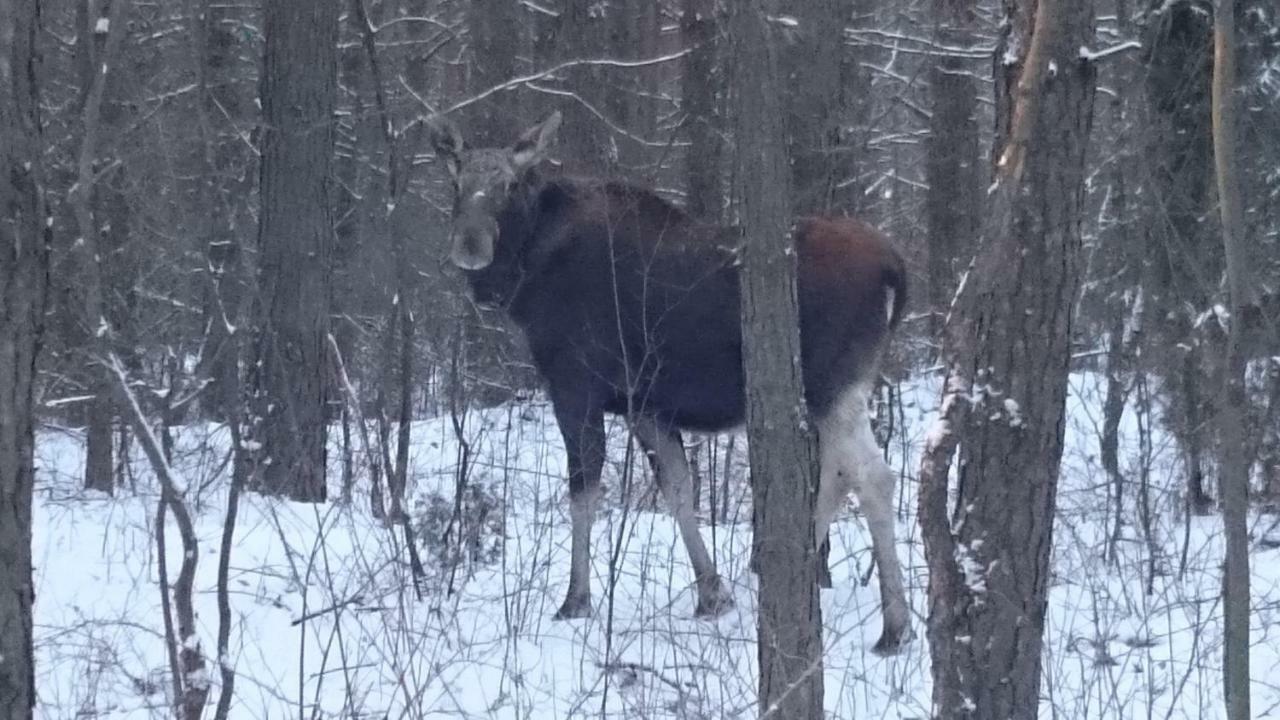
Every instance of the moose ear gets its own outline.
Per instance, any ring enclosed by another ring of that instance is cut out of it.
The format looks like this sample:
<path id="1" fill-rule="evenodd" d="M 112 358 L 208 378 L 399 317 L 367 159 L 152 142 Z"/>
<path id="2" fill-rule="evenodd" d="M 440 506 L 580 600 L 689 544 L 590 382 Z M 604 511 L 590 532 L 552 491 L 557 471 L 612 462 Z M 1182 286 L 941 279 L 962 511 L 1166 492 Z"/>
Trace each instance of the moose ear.
<path id="1" fill-rule="evenodd" d="M 461 133 L 455 124 L 443 116 L 436 115 L 426 119 L 425 123 L 433 146 L 438 157 L 445 161 L 451 173 L 456 175 L 459 167 L 459 158 L 465 146 Z"/>
<path id="2" fill-rule="evenodd" d="M 516 142 L 512 148 L 513 162 L 519 172 L 535 165 L 542 160 L 561 123 L 562 116 L 558 110 L 553 112 L 541 122 L 525 131 Z"/>

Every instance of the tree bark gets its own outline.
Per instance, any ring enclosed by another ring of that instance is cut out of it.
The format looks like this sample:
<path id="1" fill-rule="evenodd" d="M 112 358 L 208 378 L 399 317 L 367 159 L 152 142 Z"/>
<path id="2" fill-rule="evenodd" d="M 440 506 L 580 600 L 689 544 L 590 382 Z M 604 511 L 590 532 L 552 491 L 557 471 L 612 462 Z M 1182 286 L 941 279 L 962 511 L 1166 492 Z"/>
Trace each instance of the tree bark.
<path id="1" fill-rule="evenodd" d="M 74 210 L 78 233 L 79 265 L 83 274 L 81 320 L 86 358 L 88 389 L 93 396 L 88 405 L 86 440 L 85 487 L 110 494 L 114 492 L 113 433 L 114 407 L 112 377 L 102 364 L 109 350 L 113 328 L 109 318 L 106 285 L 102 266 L 110 255 L 104 249 L 95 200 L 101 170 L 97 163 L 109 74 L 115 70 L 126 29 L 125 18 L 130 0 L 114 0 L 101 18 L 83 17 L 81 54 L 92 58 L 88 63 L 89 74 L 80 78 L 84 84 L 80 123 L 81 138 L 76 161 L 76 182 L 68 193 L 68 202 Z M 90 19 L 95 23 L 92 32 L 87 24 Z M 102 21 L 107 23 L 105 33 L 100 30 Z"/>
<path id="2" fill-rule="evenodd" d="M 1093 3 L 1073 0 L 1004 0 L 1005 19 L 995 54 L 998 122 L 996 180 L 977 262 L 965 281 L 947 327 L 944 350 L 947 373 L 941 416 L 926 442 L 921 469 L 920 517 L 930 571 L 928 632 L 933 660 L 933 706 L 937 718 L 1035 718 L 1038 712 L 1043 634 L 1049 584 L 1054 509 L 1062 448 L 1073 308 L 1081 280 L 1079 254 L 1085 151 L 1092 110 L 1094 68 L 1079 50 L 1092 41 Z M 954 514 L 949 511 L 948 468 L 958 444 L 959 462 Z"/>
<path id="3" fill-rule="evenodd" d="M 845 20 L 850 15 L 848 3 L 837 0 L 808 0 L 794 5 L 797 26 L 789 31 L 796 33 L 783 50 L 786 138 L 791 170 L 791 209 L 797 215 L 824 214 L 831 210 L 834 199 L 840 146 L 841 66 Z"/>
<path id="4" fill-rule="evenodd" d="M 1223 581 L 1225 638 L 1224 663 L 1225 710 L 1228 720 L 1250 719 L 1250 596 L 1248 518 L 1249 462 L 1245 423 L 1248 404 L 1245 383 L 1247 361 L 1243 346 L 1243 321 L 1254 301 L 1247 271 L 1236 144 L 1237 126 L 1234 94 L 1236 73 L 1235 0 L 1217 0 L 1215 16 L 1212 115 L 1214 156 L 1226 270 L 1231 306 L 1224 366 L 1224 400 L 1218 414 L 1220 484 L 1226 540 L 1225 572 Z"/>
<path id="5" fill-rule="evenodd" d="M 979 228 L 978 215 L 981 199 L 982 176 L 980 172 L 977 121 L 977 91 L 974 76 L 966 67 L 963 59 L 942 51 L 929 69 L 932 104 L 925 161 L 929 190 L 925 198 L 925 217 L 927 233 L 929 296 L 934 319 L 931 325 L 935 336 L 940 336 L 944 319 L 955 291 L 957 279 L 974 249 Z M 973 0 L 935 0 L 934 8 L 938 23 L 934 36 L 944 46 L 964 47 L 970 45 L 974 36 L 976 4 Z"/>
<path id="6" fill-rule="evenodd" d="M 36 695 L 33 647 L 32 509 L 34 470 L 34 387 L 43 331 L 49 268 L 49 238 L 41 168 L 42 144 L 36 76 L 40 4 L 35 0 L 0 0 L 0 658 L 0 720 L 25 720 L 32 718 Z"/>
<path id="7" fill-rule="evenodd" d="M 681 33 L 684 46 L 690 50 L 682 63 L 682 108 L 690 146 L 686 154 L 687 210 L 695 217 L 709 221 L 717 221 L 721 218 L 724 201 L 721 180 L 722 143 L 720 137 L 720 119 L 717 112 L 717 88 L 721 86 L 723 72 L 718 63 L 717 42 L 717 17 L 715 0 L 682 0 Z"/>
<path id="8" fill-rule="evenodd" d="M 326 343 L 329 327 L 333 227 L 329 212 L 329 180 L 333 149 L 333 115 L 335 102 L 338 11 L 337 0 L 279 0 L 264 7 L 265 55 L 260 93 L 263 112 L 262 154 L 260 177 L 261 215 L 259 230 L 261 308 L 257 333 L 260 439 L 264 455 L 260 490 L 309 502 L 325 501 L 328 373 Z"/>
<path id="9" fill-rule="evenodd" d="M 1204 220 L 1210 211 L 1209 180 L 1212 172 L 1210 103 L 1212 22 L 1194 2 L 1182 1 L 1164 3 L 1151 14 L 1144 40 L 1147 66 L 1144 89 L 1149 110 L 1146 154 L 1152 165 L 1150 186 L 1158 212 L 1151 216 L 1143 292 L 1150 306 L 1148 314 L 1152 321 L 1152 361 L 1169 385 L 1169 424 L 1186 461 L 1187 509 L 1196 516 L 1211 513 L 1214 501 L 1204 487 L 1205 446 L 1216 399 L 1208 372 L 1206 351 L 1193 335 L 1194 316 L 1209 308 L 1209 298 L 1221 274 L 1221 255 Z"/>
<path id="10" fill-rule="evenodd" d="M 579 173 L 593 175 L 608 174 L 617 168 L 618 154 L 609 129 L 592 111 L 606 112 L 605 71 L 595 66 L 570 68 L 564 72 L 568 90 L 578 96 L 564 101 L 564 137 L 574 137 L 576 142 L 565 144 L 560 153 L 565 156 L 566 169 Z M 595 0 L 563 0 L 555 32 L 558 53 L 562 61 L 598 58 L 606 55 L 609 19 L 613 13 L 623 12 L 624 8 Z"/>
<path id="11" fill-rule="evenodd" d="M 467 61 L 470 72 L 468 87 L 474 92 L 482 91 L 506 81 L 515 75 L 517 42 L 516 2 L 475 2 L 468 5 L 467 22 L 470 38 L 470 56 Z M 522 123 L 517 117 L 513 91 L 503 91 L 465 110 L 465 122 L 470 140 L 477 147 L 501 147 L 511 142 Z"/>
<path id="12" fill-rule="evenodd" d="M 198 539 L 190 511 L 184 497 L 186 489 L 174 472 L 165 442 L 156 437 L 129 382 L 119 357 L 113 354 L 103 360 L 104 367 L 111 375 L 118 398 L 160 484 L 161 494 L 155 529 L 160 566 L 161 590 L 173 678 L 175 715 L 182 720 L 199 720 L 207 700 L 210 686 L 197 628 L 194 601 L 194 583 L 200 552 Z M 166 511 L 172 512 L 179 530 L 183 553 L 179 574 L 172 587 L 171 607 L 165 562 Z M 178 385 L 169 387 L 165 402 L 181 395 Z M 172 409 L 165 406 L 161 414 L 169 415 Z"/>
<path id="13" fill-rule="evenodd" d="M 759 711 L 762 717 L 815 720 L 823 718 L 823 689 L 821 613 L 817 583 L 817 559 L 813 536 L 813 508 L 818 479 L 816 440 L 807 416 L 801 371 L 795 258 L 790 219 L 790 176 L 783 138 L 783 92 L 775 34 L 768 19 L 778 13 L 769 0 L 746 0 L 732 3 L 729 32 L 735 44 L 735 107 L 740 213 L 744 229 L 742 279 L 743 366 L 747 381 L 747 426 L 755 518 L 753 550 L 760 588 L 758 621 Z"/>
<path id="14" fill-rule="evenodd" d="M 201 310 L 206 334 L 200 373 L 211 381 L 201 400 L 208 415 L 231 423 L 240 415 L 241 391 L 238 365 L 244 333 L 236 333 L 246 279 L 242 262 L 242 240 L 238 226 L 239 196 L 250 195 L 251 174 L 246 171 L 247 160 L 241 139 L 233 134 L 216 132 L 225 118 L 234 126 L 244 121 L 246 102 L 234 71 L 239 46 L 232 28 L 242 10 L 213 0 L 198 0 L 201 21 L 191 25 L 199 58 L 200 101 L 196 109 L 201 134 L 203 175 L 195 191 L 203 202 L 202 230 L 207 267 Z"/>

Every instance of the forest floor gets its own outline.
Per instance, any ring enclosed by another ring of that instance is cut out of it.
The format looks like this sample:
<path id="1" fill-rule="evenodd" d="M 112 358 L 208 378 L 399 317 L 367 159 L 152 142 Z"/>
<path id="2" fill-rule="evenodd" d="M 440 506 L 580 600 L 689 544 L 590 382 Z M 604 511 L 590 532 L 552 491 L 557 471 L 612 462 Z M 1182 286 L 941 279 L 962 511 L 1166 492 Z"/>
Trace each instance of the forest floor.
<path id="1" fill-rule="evenodd" d="M 732 456 L 728 519 L 713 525 L 703 502 L 703 529 L 738 605 L 714 623 L 695 619 L 691 571 L 673 523 L 655 504 L 647 469 L 628 451 L 624 427 L 613 422 L 606 478 L 611 496 L 595 527 L 593 620 L 551 622 L 567 583 L 569 535 L 562 446 L 549 406 L 533 402 L 470 413 L 463 429 L 471 464 L 461 534 L 473 540 L 459 563 L 441 541 L 450 520 L 461 447 L 448 416 L 413 424 L 410 506 L 427 571 L 423 599 L 415 598 L 403 538 L 370 516 L 361 442 L 356 438 L 357 491 L 351 503 L 299 504 L 245 494 L 230 559 L 233 624 L 228 658 L 237 675 L 231 718 L 660 718 L 755 718 L 755 578 L 746 570 L 750 533 L 741 437 Z M 1219 517 L 1185 519 L 1177 454 L 1157 419 L 1126 413 L 1120 449 L 1126 484 L 1114 561 L 1105 554 L 1117 520 L 1098 455 L 1102 390 L 1096 375 L 1073 375 L 1053 560 L 1054 574 L 1043 663 L 1042 718 L 1211 718 L 1222 716 L 1220 567 L 1224 544 Z M 154 535 L 158 487 L 140 452 L 130 453 L 127 487 L 115 499 L 79 490 L 84 440 L 74 431 L 47 427 L 38 437 L 34 544 L 39 718 L 167 718 L 169 685 Z M 869 651 L 881 629 L 876 581 L 862 582 L 870 566 L 869 538 L 852 506 L 833 531 L 833 589 L 823 592 L 827 715 L 838 718 L 928 718 L 930 685 L 924 630 L 926 571 L 915 515 L 914 462 L 937 403 L 935 383 L 904 385 L 889 454 L 902 476 L 898 549 L 908 576 L 916 639 L 898 656 L 880 659 Z M 187 481 L 199 539 L 196 608 L 214 701 L 218 693 L 216 572 L 228 477 L 226 432 L 212 425 L 191 425 L 177 431 L 175 463 Z M 1274 516 L 1252 514 L 1253 716 L 1280 718 L 1280 529 Z M 183 553 L 171 520 L 166 552 L 169 578 L 175 577 Z M 340 493 L 339 432 L 331 432 L 331 497 Z M 700 470 L 710 471 L 712 453 L 701 453 Z M 714 454 L 723 467 L 724 440 Z"/>

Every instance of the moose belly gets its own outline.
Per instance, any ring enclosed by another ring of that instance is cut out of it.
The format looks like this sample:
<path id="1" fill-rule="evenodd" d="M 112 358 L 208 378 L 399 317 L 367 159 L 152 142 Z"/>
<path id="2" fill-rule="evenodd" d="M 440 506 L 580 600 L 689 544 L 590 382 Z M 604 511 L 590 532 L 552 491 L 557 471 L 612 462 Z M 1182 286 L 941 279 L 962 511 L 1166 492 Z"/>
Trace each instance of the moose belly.
<path id="1" fill-rule="evenodd" d="M 740 425 L 744 418 L 744 382 L 739 359 L 735 356 L 723 362 L 677 362 L 674 358 L 661 365 L 657 371 L 631 395 L 629 405 L 626 393 L 620 393 L 604 408 L 611 413 L 624 414 L 630 410 L 654 415 L 664 422 L 686 430 L 709 432 L 723 431 Z"/>

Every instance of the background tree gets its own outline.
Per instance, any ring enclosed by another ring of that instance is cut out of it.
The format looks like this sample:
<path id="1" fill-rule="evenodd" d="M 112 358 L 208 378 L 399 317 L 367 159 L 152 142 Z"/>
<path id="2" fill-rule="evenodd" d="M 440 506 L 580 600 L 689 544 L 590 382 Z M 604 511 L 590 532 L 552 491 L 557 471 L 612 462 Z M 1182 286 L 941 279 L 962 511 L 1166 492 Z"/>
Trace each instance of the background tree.
<path id="1" fill-rule="evenodd" d="M 928 283 L 930 307 L 935 316 L 931 325 L 937 337 L 941 335 L 942 322 L 953 295 L 956 279 L 971 255 L 977 235 L 983 174 L 980 169 L 977 119 L 977 86 L 973 72 L 960 51 L 976 41 L 977 3 L 972 0 L 935 0 L 935 37 L 939 46 L 938 56 L 928 69 L 932 103 L 926 144 L 926 175 L 930 190 L 925 199 L 926 226 L 928 249 Z"/>
<path id="2" fill-rule="evenodd" d="M 734 114 L 740 218 L 744 229 L 742 287 L 743 364 L 747 382 L 746 401 L 754 515 L 753 556 L 760 584 L 758 625 L 759 707 L 761 716 L 816 720 L 823 717 L 822 624 L 817 582 L 817 557 L 812 532 L 818 476 L 816 441 L 805 408 L 801 367 L 792 359 L 800 356 L 796 270 L 789 206 L 790 180 L 783 131 L 783 91 L 777 33 L 770 25 L 778 10 L 765 0 L 734 3 L 727 26 L 734 43 Z"/>
<path id="3" fill-rule="evenodd" d="M 932 658 L 934 712 L 941 718 L 991 717 L 1036 718 L 1040 699 L 1040 663 L 1050 572 L 1050 555 L 1071 350 L 1073 308 L 1081 282 L 1080 231 L 1085 152 L 1092 111 L 1095 67 L 1080 51 L 1092 38 L 1093 3 L 1055 0 L 1008 1 L 995 58 L 1006 60 L 996 67 L 997 177 L 978 256 L 948 322 L 944 350 L 947 372 L 941 415 L 925 446 L 921 470 L 920 514 L 930 571 L 928 631 Z M 960 450 L 954 514 L 949 511 L 948 469 L 956 445 Z"/>
<path id="4" fill-rule="evenodd" d="M 1214 17 L 1214 67 L 1212 87 L 1212 117 L 1215 170 L 1227 278 L 1231 307 L 1225 353 L 1223 399 L 1218 419 L 1221 452 L 1219 464 L 1224 523 L 1226 534 L 1226 554 L 1223 593 L 1225 623 L 1224 678 L 1226 712 L 1230 720 L 1250 719 L 1250 627 L 1248 502 L 1250 461 L 1246 443 L 1245 417 L 1248 405 L 1246 389 L 1247 360 L 1244 352 L 1242 319 L 1249 315 L 1255 301 L 1247 270 L 1237 154 L 1236 63 L 1235 0 L 1217 0 Z"/>
<path id="5" fill-rule="evenodd" d="M 37 32 L 40 26 L 40 4 L 34 0 L 0 0 L 0 659 L 0 719 L 19 720 L 32 717 L 36 694 L 33 651 L 32 500 L 34 485 L 34 432 L 36 419 L 32 402 L 44 323 L 49 266 L 49 235 L 42 177 L 42 141 L 37 84 Z"/>
<path id="6" fill-rule="evenodd" d="M 252 97 L 246 86 L 257 77 L 247 77 L 243 67 L 244 9 L 210 0 L 199 0 L 197 19 L 190 26 L 197 59 L 198 100 L 195 105 L 197 127 L 200 137 L 199 177 L 193 189 L 194 213 L 205 245 L 206 277 L 201 289 L 201 324 L 208 337 L 201 355 L 200 374 L 210 380 L 203 403 L 212 417 L 230 420 L 241 403 L 238 363 L 243 349 L 241 340 L 246 333 L 237 332 L 248 283 L 244 246 L 252 219 L 245 210 L 255 188 L 253 160 L 242 135 L 251 118 Z"/>
<path id="7" fill-rule="evenodd" d="M 793 212 L 798 215 L 826 213 L 832 209 L 842 156 L 841 137 L 843 30 L 848 4 L 837 0 L 815 0 L 796 4 L 794 8 L 796 27 L 788 29 L 788 37 L 782 53 L 785 100 L 785 133 L 792 175 L 791 191 Z"/>
<path id="8" fill-rule="evenodd" d="M 1198 316 L 1207 309 L 1222 271 L 1221 250 L 1205 222 L 1210 209 L 1212 162 L 1210 102 L 1212 14 L 1199 0 L 1185 0 L 1152 6 L 1143 42 L 1148 64 L 1145 87 L 1149 124 L 1142 137 L 1146 138 L 1151 187 L 1156 199 L 1148 226 L 1144 291 L 1153 332 L 1149 358 L 1169 384 L 1169 424 L 1185 457 L 1187 507 L 1192 514 L 1203 515 L 1212 511 L 1213 499 L 1205 485 L 1205 465 L 1216 393 L 1210 392 L 1210 376 L 1203 339 L 1192 332 Z"/>
<path id="9" fill-rule="evenodd" d="M 113 131 L 122 114 L 119 104 L 122 46 L 127 30 L 129 0 L 114 0 L 102 4 L 96 17 L 89 2 L 82 5 L 77 14 L 80 30 L 77 43 L 81 73 L 80 134 L 74 181 L 67 198 L 74 211 L 78 233 L 76 246 L 82 283 L 79 294 L 83 302 L 78 313 L 78 337 L 87 384 L 92 396 L 88 403 L 85 472 L 85 487 L 109 493 L 114 491 L 116 474 L 113 459 L 115 407 L 113 381 L 104 361 L 108 353 L 114 351 L 113 342 L 122 314 L 114 311 L 118 294 L 116 253 L 128 238 L 127 204 L 106 186 L 105 177 L 121 168 L 119 162 L 102 162 L 102 136 Z"/>
<path id="10" fill-rule="evenodd" d="M 333 147 L 333 115 L 336 87 L 338 10 L 336 0 L 293 0 L 266 4 L 264 14 L 265 53 L 260 97 L 263 111 L 261 172 L 260 176 L 261 216 L 259 234 L 259 325 L 256 331 L 259 432 L 262 446 L 261 490 L 302 500 L 322 501 L 326 498 L 325 472 L 329 377 L 328 342 L 331 293 L 332 225 L 329 194 Z"/>
<path id="11" fill-rule="evenodd" d="M 682 41 L 688 52 L 683 61 L 681 83 L 683 119 L 689 140 L 689 148 L 685 155 L 685 170 L 688 199 L 687 208 L 693 216 L 710 220 L 720 220 L 724 203 L 722 176 L 723 143 L 721 139 L 720 90 L 723 86 L 722 47 L 719 36 L 719 15 L 715 0 L 682 0 L 680 22 Z"/>

